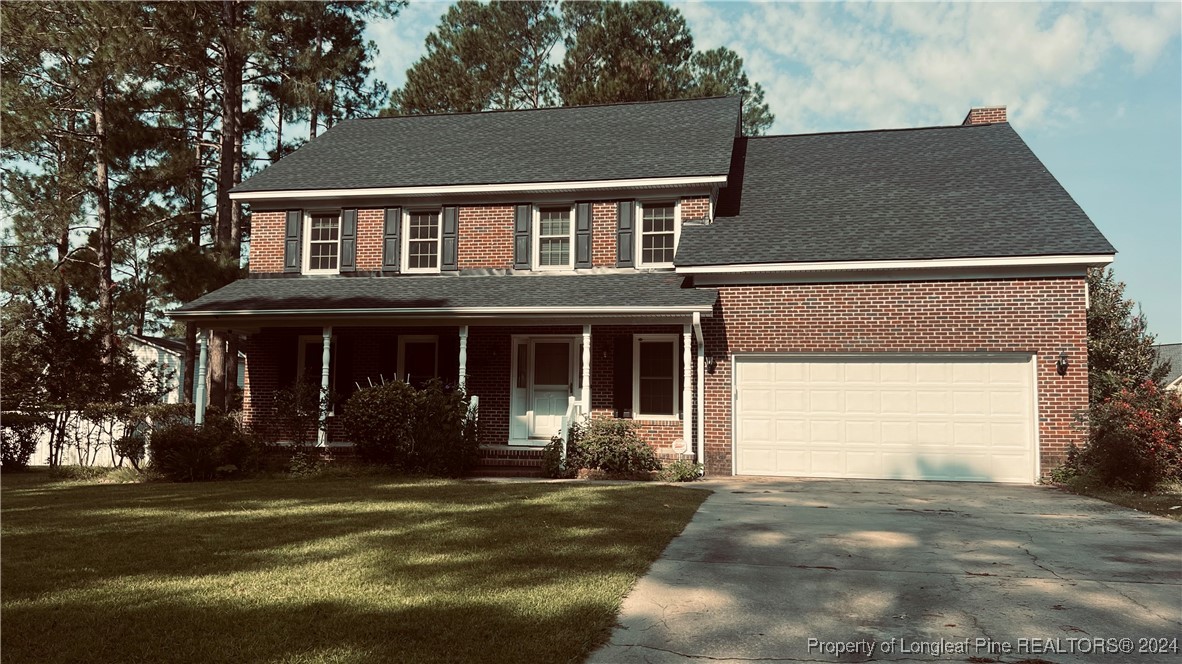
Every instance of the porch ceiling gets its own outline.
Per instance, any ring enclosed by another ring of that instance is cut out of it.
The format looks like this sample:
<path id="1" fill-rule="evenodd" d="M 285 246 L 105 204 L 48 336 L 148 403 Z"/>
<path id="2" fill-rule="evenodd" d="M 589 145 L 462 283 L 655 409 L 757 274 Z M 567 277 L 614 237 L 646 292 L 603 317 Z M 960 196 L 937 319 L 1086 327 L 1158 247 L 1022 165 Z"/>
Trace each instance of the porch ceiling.
<path id="1" fill-rule="evenodd" d="M 683 277 L 667 272 L 638 273 L 537 275 L 405 276 L 252 278 L 240 280 L 189 303 L 169 314 L 174 318 L 195 320 L 216 319 L 325 317 L 511 317 L 537 317 L 687 316 L 697 311 L 709 317 L 717 297 L 715 289 L 683 287 Z"/>

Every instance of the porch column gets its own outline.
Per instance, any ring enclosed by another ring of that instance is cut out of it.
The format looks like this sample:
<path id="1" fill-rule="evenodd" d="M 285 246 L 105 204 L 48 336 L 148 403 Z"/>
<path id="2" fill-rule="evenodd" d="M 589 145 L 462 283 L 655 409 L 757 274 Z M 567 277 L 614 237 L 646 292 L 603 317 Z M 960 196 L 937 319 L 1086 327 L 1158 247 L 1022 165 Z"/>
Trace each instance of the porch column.
<path id="1" fill-rule="evenodd" d="M 460 389 L 466 390 L 467 372 L 467 348 L 469 328 L 466 324 L 459 327 L 459 346 L 458 369 L 458 385 Z"/>
<path id="2" fill-rule="evenodd" d="M 328 441 L 328 401 L 327 397 L 330 387 L 330 371 L 332 326 L 324 326 L 322 334 L 322 361 L 319 400 L 319 423 L 317 441 L 318 446 L 326 446 Z"/>
<path id="3" fill-rule="evenodd" d="M 682 395 L 683 405 L 681 414 L 683 425 L 683 439 L 687 453 L 692 449 L 692 393 L 693 368 L 691 350 L 692 326 L 688 324 L 683 324 L 683 376 Z"/>
<path id="4" fill-rule="evenodd" d="M 196 385 L 194 391 L 195 412 L 194 417 L 194 424 L 199 426 L 203 424 L 204 420 L 207 399 L 206 394 L 206 380 L 208 349 L 208 336 L 206 330 L 197 329 L 197 339 L 199 348 L 197 365 L 195 369 Z"/>
<path id="5" fill-rule="evenodd" d="M 582 373 L 581 377 L 582 395 L 582 410 L 585 415 L 589 415 L 591 411 L 591 341 L 591 325 L 586 323 L 583 327 L 582 358 Z"/>

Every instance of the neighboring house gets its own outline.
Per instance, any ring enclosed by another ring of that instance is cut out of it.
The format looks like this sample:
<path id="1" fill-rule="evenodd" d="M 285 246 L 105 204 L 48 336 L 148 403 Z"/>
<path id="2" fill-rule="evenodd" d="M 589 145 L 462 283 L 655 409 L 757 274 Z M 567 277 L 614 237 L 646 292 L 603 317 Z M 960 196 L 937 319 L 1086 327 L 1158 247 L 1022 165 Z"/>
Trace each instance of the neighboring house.
<path id="1" fill-rule="evenodd" d="M 1157 356 L 1157 364 L 1160 365 L 1166 362 L 1170 362 L 1170 370 L 1163 381 L 1166 389 L 1178 391 L 1182 391 L 1182 343 L 1177 344 L 1164 344 L 1153 346 Z"/>
<path id="2" fill-rule="evenodd" d="M 180 307 L 173 317 L 246 334 L 245 418 L 256 427 L 274 432 L 271 392 L 304 376 L 321 376 L 338 395 L 370 380 L 440 376 L 479 397 L 479 436 L 483 446 L 541 446 L 579 414 L 632 419 L 658 451 L 693 453 L 713 476 L 731 474 L 1032 482 L 1058 464 L 1078 434 L 1073 418 L 1088 405 L 1084 271 L 1111 262 L 1115 250 L 1005 120 L 1005 108 L 973 109 L 962 126 L 742 138 L 738 98 L 711 99 L 345 121 L 235 188 L 230 197 L 251 206 L 250 276 Z M 348 443 L 338 418 L 329 417 L 323 441 Z"/>
<path id="3" fill-rule="evenodd" d="M 166 379 L 165 386 L 167 390 L 161 398 L 161 403 L 180 403 L 185 399 L 181 387 L 184 383 L 185 356 L 185 341 L 162 337 L 130 334 L 125 337 L 133 355 L 141 365 L 152 365 Z M 245 374 L 245 355 L 240 352 L 240 358 L 237 383 L 240 389 L 244 386 Z"/>

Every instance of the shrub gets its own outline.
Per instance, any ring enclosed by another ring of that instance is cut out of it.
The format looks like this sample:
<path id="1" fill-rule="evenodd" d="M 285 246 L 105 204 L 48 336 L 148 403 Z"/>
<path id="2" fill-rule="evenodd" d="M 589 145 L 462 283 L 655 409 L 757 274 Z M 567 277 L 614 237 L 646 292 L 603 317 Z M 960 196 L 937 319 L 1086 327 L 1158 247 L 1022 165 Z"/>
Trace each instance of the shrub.
<path id="1" fill-rule="evenodd" d="M 141 435 L 133 434 L 122 437 L 114 442 L 114 450 L 116 454 L 127 459 L 132 465 L 135 470 L 139 470 L 146 451 L 146 441 Z"/>
<path id="2" fill-rule="evenodd" d="M 94 480 L 106 477 L 116 469 L 110 467 L 94 466 L 85 466 L 68 465 L 51 467 L 49 475 L 52 479 L 72 481 L 81 481 Z"/>
<path id="3" fill-rule="evenodd" d="M 1176 480 L 1182 477 L 1182 396 L 1164 391 L 1152 381 L 1146 381 L 1132 388 L 1123 388 L 1094 406 L 1089 413 L 1089 433 L 1087 445 L 1078 453 L 1077 461 L 1073 462 L 1077 474 L 1087 474 L 1106 486 L 1144 491 L 1151 490 L 1163 480 Z"/>
<path id="4" fill-rule="evenodd" d="M 688 482 L 695 481 L 701 477 L 704 465 L 687 460 L 679 459 L 664 464 L 657 475 L 657 480 L 665 482 Z"/>
<path id="5" fill-rule="evenodd" d="M 400 381 L 393 381 L 387 383 L 358 390 L 345 403 L 342 416 L 345 429 L 359 456 L 368 461 L 397 466 L 405 465 L 411 445 L 411 420 L 414 413 L 416 396 L 414 387 Z"/>
<path id="6" fill-rule="evenodd" d="M 196 481 L 213 479 L 221 475 L 230 475 L 254 472 L 260 465 L 263 447 L 249 432 L 244 431 L 237 419 L 231 416 L 217 415 L 210 417 L 201 428 L 178 423 L 154 432 L 150 445 L 153 466 L 167 478 L 174 481 Z"/>
<path id="7" fill-rule="evenodd" d="M 297 381 L 288 387 L 273 392 L 274 419 L 281 434 L 298 447 L 306 446 L 314 442 L 319 426 L 321 408 L 326 408 L 333 402 L 330 394 L 322 392 L 321 388 L 309 381 Z"/>
<path id="8" fill-rule="evenodd" d="M 0 424 L 0 468 L 7 472 L 26 468 L 31 456 L 35 452 L 39 438 L 46 431 L 52 420 L 41 415 L 18 413 L 10 413 L 3 415 Z"/>
<path id="9" fill-rule="evenodd" d="M 446 388 L 440 380 L 431 380 L 422 389 L 397 381 L 358 390 L 345 404 L 343 410 L 344 426 L 358 453 L 363 459 L 404 469 L 453 476 L 462 474 L 476 459 L 478 448 L 475 419 L 469 411 L 469 400 L 462 391 Z"/>
<path id="10" fill-rule="evenodd" d="M 568 433 L 566 472 L 573 472 L 581 469 L 600 470 L 610 474 L 633 474 L 654 471 L 661 467 L 653 449 L 639 437 L 637 425 L 629 420 L 602 417 L 585 419 L 582 423 L 572 424 Z"/>

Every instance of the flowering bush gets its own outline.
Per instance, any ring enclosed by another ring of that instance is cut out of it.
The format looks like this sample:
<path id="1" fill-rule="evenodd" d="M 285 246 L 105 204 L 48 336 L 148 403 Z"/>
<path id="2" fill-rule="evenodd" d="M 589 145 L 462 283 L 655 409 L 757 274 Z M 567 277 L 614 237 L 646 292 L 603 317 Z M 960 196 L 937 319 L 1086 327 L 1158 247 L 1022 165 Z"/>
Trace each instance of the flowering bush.
<path id="1" fill-rule="evenodd" d="M 1182 478 L 1182 395 L 1163 390 L 1150 379 L 1130 388 L 1122 388 L 1093 406 L 1089 415 L 1090 425 L 1088 441 L 1075 460 L 1080 472 L 1089 474 L 1105 485 L 1140 490 L 1151 490 L 1161 481 Z"/>

